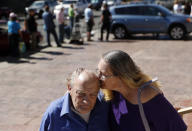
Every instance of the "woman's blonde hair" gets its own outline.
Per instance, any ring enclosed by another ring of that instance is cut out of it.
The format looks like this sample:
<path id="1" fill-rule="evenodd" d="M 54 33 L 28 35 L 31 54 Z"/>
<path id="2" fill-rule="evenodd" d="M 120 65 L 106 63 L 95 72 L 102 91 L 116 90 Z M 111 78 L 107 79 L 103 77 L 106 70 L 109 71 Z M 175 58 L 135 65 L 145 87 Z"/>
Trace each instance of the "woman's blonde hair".
<path id="1" fill-rule="evenodd" d="M 138 88 L 146 82 L 152 79 L 147 75 L 143 73 L 140 69 L 134 62 L 130 56 L 126 53 L 122 51 L 118 50 L 112 50 L 114 51 L 110 51 L 104 54 L 103 53 L 102 59 L 107 63 L 108 63 L 114 75 L 119 77 L 127 86 L 127 87 L 132 88 Z M 105 100 L 111 100 L 113 97 L 113 92 L 110 90 L 104 89 L 102 90 L 105 96 Z M 156 82 L 155 82 L 151 84 L 151 86 L 158 87 L 159 87 L 158 83 Z"/>

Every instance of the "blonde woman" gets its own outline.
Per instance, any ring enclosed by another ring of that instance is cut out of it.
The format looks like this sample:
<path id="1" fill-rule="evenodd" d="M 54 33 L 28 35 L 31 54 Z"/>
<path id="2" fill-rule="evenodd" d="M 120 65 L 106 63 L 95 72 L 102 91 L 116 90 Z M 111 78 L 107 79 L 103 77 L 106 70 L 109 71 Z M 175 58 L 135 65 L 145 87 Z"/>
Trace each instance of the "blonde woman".
<path id="1" fill-rule="evenodd" d="M 187 128 L 184 122 L 177 112 L 169 102 L 164 96 L 162 92 L 159 88 L 157 81 L 153 82 L 149 76 L 143 73 L 128 54 L 122 51 L 114 50 L 115 51 L 110 51 L 104 54 L 103 55 L 98 65 L 99 77 L 102 82 L 102 88 L 105 88 L 104 92 L 106 100 L 109 100 L 111 104 L 110 107 L 110 123 L 112 131 L 186 131 Z"/>

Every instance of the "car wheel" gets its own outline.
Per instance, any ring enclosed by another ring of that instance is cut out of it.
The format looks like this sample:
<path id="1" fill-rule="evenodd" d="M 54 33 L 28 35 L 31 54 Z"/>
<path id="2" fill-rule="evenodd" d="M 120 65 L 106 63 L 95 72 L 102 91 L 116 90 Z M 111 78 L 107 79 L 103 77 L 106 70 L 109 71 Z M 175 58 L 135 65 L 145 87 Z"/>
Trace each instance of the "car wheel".
<path id="1" fill-rule="evenodd" d="M 172 39 L 177 40 L 183 39 L 185 35 L 185 29 L 181 26 L 174 26 L 169 30 L 169 34 Z"/>
<path id="2" fill-rule="evenodd" d="M 125 38 L 127 33 L 125 32 L 127 32 L 125 28 L 122 26 L 119 26 L 115 27 L 114 31 L 114 35 L 116 39 L 121 39 Z"/>

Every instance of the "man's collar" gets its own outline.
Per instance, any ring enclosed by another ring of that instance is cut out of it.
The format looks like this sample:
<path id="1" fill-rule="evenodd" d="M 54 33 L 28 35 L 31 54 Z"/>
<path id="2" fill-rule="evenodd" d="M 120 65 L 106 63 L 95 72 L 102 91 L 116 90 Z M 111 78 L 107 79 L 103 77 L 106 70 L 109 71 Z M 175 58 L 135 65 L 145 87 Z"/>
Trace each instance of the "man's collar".
<path id="1" fill-rule="evenodd" d="M 71 98 L 69 93 L 67 91 L 64 96 L 62 108 L 60 115 L 60 117 L 61 117 L 66 114 L 70 114 L 71 112 Z"/>

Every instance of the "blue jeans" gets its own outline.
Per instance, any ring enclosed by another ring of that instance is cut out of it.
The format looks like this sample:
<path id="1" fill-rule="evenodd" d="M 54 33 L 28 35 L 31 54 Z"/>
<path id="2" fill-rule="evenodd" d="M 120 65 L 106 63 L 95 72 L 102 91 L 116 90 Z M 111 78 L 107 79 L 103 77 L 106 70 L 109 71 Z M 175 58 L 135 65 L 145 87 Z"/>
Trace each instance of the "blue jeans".
<path id="1" fill-rule="evenodd" d="M 50 35 L 51 33 L 54 37 L 55 41 L 57 45 L 60 45 L 60 43 L 59 43 L 57 35 L 55 29 L 50 29 L 52 30 L 46 30 L 47 36 L 47 42 L 49 46 L 51 45 L 50 42 Z"/>
<path id="2" fill-rule="evenodd" d="M 71 32 L 72 34 L 72 30 L 74 25 L 74 17 L 70 17 L 70 24 Z"/>

